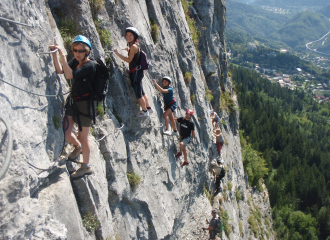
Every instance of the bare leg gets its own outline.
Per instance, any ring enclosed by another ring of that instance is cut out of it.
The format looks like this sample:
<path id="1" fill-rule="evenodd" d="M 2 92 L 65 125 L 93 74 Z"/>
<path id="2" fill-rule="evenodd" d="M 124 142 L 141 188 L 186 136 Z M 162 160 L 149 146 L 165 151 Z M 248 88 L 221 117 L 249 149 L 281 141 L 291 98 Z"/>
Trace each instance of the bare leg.
<path id="1" fill-rule="evenodd" d="M 183 142 L 180 142 L 180 152 L 183 152 L 184 157 L 184 161 L 187 162 L 187 153 L 185 145 Z"/>
<path id="2" fill-rule="evenodd" d="M 72 132 L 72 131 L 74 124 L 73 117 L 71 116 L 65 116 L 67 117 L 69 122 L 69 126 L 67 126 L 67 121 L 64 121 L 64 129 L 68 128 L 67 129 L 65 133 L 65 137 L 66 141 L 67 141 L 75 146 L 78 146 L 80 143 Z"/>
<path id="3" fill-rule="evenodd" d="M 175 121 L 173 112 L 171 111 L 169 116 L 170 122 L 171 120 L 172 127 L 174 131 L 177 131 L 176 122 Z"/>
<path id="4" fill-rule="evenodd" d="M 144 97 L 138 99 L 140 105 L 142 109 L 143 110 L 147 110 L 146 105 L 146 103 Z"/>
<path id="5" fill-rule="evenodd" d="M 90 127 L 82 127 L 82 131 L 78 131 L 78 138 L 81 144 L 83 157 L 83 163 L 88 164 L 89 164 L 90 150 L 90 146 L 88 138 Z"/>
<path id="6" fill-rule="evenodd" d="M 167 129 L 169 129 L 169 122 L 168 117 L 171 115 L 172 111 L 169 107 L 164 113 L 163 115 L 165 123 L 166 130 Z"/>
<path id="7" fill-rule="evenodd" d="M 183 147 L 183 156 L 184 156 L 184 162 L 188 162 L 188 160 L 187 160 L 187 151 L 185 146 Z M 184 145 L 184 144 L 183 144 Z"/>
<path id="8" fill-rule="evenodd" d="M 150 107 L 147 95 L 145 94 L 144 96 L 143 94 L 143 98 L 145 102 L 146 106 L 146 107 Z"/>

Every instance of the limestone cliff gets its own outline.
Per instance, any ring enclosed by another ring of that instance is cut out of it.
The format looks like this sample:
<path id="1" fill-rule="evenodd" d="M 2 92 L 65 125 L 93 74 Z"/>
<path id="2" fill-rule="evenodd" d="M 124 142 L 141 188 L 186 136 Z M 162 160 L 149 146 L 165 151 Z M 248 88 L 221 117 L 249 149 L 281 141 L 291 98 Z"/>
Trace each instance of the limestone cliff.
<path id="1" fill-rule="evenodd" d="M 156 0 L 47 0 L 2 0 L 0 4 L 1 16 L 31 25 L 32 29 L 0 20 L 0 47 L 2 54 L 0 61 L 0 78 L 18 87 L 37 94 L 59 95 L 55 97 L 36 96 L 20 90 L 0 81 L 0 115 L 11 124 L 14 136 L 14 145 L 11 165 L 0 186 L 0 239 L 192 239 L 208 239 L 200 229 L 206 226 L 205 219 L 209 219 L 212 207 L 208 197 L 208 189 L 212 188 L 212 179 L 208 169 L 215 156 L 215 147 L 212 140 L 209 112 L 210 106 L 206 95 L 211 89 L 213 96 L 212 105 L 222 118 L 222 127 L 226 141 L 222 154 L 227 171 L 223 183 L 224 191 L 213 200 L 214 207 L 219 207 L 226 218 L 226 232 L 222 233 L 223 239 L 273 239 L 269 203 L 266 191 L 262 193 L 251 189 L 245 181 L 238 132 L 238 111 L 229 111 L 222 102 L 221 94 L 225 93 L 233 99 L 237 110 L 238 106 L 228 72 L 224 38 L 226 8 L 223 0 L 196 0 L 189 8 L 189 13 L 185 12 L 179 0 L 160 1 Z M 106 112 L 103 119 L 99 116 L 89 137 L 91 145 L 91 164 L 95 173 L 77 180 L 70 180 L 70 173 L 79 166 L 66 162 L 66 153 L 71 150 L 69 145 L 60 157 L 63 144 L 63 131 L 58 125 L 65 96 L 60 95 L 70 90 L 63 76 L 56 75 L 51 56 L 37 53 L 48 51 L 48 45 L 55 43 L 64 46 L 70 37 L 65 35 L 65 27 L 72 27 L 72 31 L 86 35 L 93 44 L 93 56 L 106 58 L 111 74 L 106 102 Z M 196 137 L 188 148 L 190 165 L 182 168 L 175 158 L 176 144 L 174 137 L 162 135 L 162 98 L 154 88 L 151 79 L 159 79 L 166 74 L 172 77 L 175 96 L 178 102 L 177 116 L 183 116 L 187 107 L 195 111 Z M 105 50 L 114 48 L 123 49 L 126 45 L 124 29 L 129 26 L 135 26 L 141 33 L 140 44 L 150 60 L 150 69 L 145 72 L 144 88 L 152 106 L 156 111 L 151 118 L 136 119 L 132 117 L 140 110 L 128 78 L 127 65 L 114 55 L 105 54 Z M 196 25 L 201 34 L 199 42 L 194 44 L 186 19 L 188 15 L 196 21 Z M 141 177 L 141 183 L 133 188 L 129 183 L 126 173 L 135 173 Z M 156 24 L 158 36 L 152 35 L 151 22 Z M 251 218 L 255 215 L 258 223 L 253 226 Z M 192 79 L 183 78 L 189 72 Z M 124 128 L 116 130 L 123 122 Z"/>

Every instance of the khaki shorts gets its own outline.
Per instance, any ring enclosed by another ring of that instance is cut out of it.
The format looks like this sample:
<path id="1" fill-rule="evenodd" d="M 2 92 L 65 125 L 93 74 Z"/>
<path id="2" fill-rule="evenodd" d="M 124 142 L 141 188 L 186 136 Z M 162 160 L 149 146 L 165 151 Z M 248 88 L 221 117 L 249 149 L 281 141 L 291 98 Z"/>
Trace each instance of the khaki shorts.
<path id="1" fill-rule="evenodd" d="M 76 101 L 74 102 L 75 106 L 78 110 L 80 112 L 84 114 L 87 114 L 91 116 L 92 105 L 91 107 L 90 105 L 90 112 L 88 112 L 88 100 L 84 101 Z M 78 117 L 76 112 L 74 108 L 68 103 L 70 102 L 69 100 L 65 107 L 65 115 L 71 116 L 73 117 L 73 121 L 78 124 Z M 91 125 L 92 119 L 91 117 L 87 117 L 81 114 L 79 114 L 79 116 L 82 127 L 90 127 Z"/>

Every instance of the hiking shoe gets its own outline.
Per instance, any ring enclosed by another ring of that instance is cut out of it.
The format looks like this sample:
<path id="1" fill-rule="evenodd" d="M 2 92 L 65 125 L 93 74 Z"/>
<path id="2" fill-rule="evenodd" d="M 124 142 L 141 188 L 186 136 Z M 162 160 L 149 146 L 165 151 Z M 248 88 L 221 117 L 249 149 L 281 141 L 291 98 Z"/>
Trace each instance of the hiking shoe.
<path id="1" fill-rule="evenodd" d="M 175 157 L 176 158 L 178 158 L 183 154 L 180 152 L 176 154 Z"/>
<path id="2" fill-rule="evenodd" d="M 149 116 L 149 112 L 147 112 L 149 111 L 145 112 L 142 110 L 141 112 L 136 115 L 136 117 L 148 117 Z"/>
<path id="3" fill-rule="evenodd" d="M 188 160 L 187 162 L 185 161 L 181 164 L 181 168 L 182 167 L 189 164 Z"/>
<path id="4" fill-rule="evenodd" d="M 71 174 L 71 177 L 74 178 L 82 177 L 84 175 L 89 175 L 93 173 L 91 172 L 93 172 L 91 167 L 81 166 L 78 170 Z"/>
<path id="5" fill-rule="evenodd" d="M 148 109 L 149 114 L 155 113 L 154 112 L 153 108 L 149 108 L 151 109 Z"/>
<path id="6" fill-rule="evenodd" d="M 68 156 L 68 160 L 72 161 L 76 159 L 79 155 L 80 153 L 81 155 L 82 151 L 81 145 L 78 145 L 77 147 L 76 145 L 72 153 Z"/>
<path id="7" fill-rule="evenodd" d="M 172 134 L 172 136 L 179 136 L 179 135 L 178 131 L 173 131 Z"/>
<path id="8" fill-rule="evenodd" d="M 164 134 L 170 136 L 171 135 L 169 130 L 166 129 L 163 133 Z"/>

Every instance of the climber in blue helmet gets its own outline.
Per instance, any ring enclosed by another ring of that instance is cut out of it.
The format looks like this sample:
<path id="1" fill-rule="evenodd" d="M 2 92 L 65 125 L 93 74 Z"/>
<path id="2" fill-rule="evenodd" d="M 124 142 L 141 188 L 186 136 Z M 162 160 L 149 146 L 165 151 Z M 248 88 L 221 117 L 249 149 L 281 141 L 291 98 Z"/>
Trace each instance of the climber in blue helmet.
<path id="1" fill-rule="evenodd" d="M 71 93 L 67 100 L 65 107 L 65 117 L 63 123 L 63 127 L 65 130 L 65 139 L 74 146 L 73 152 L 69 155 L 68 160 L 81 164 L 81 166 L 78 170 L 71 174 L 71 178 L 77 178 L 87 174 L 92 174 L 92 169 L 89 163 L 90 151 L 90 145 L 88 139 L 88 137 L 92 120 L 91 107 L 91 92 L 90 83 L 94 80 L 96 69 L 96 63 L 90 60 L 89 58 L 92 48 L 90 41 L 84 36 L 80 35 L 75 37 L 72 43 L 71 48 L 74 54 L 74 58 L 68 62 L 63 50 L 59 45 L 49 45 L 50 50 L 58 49 L 61 61 L 61 65 L 56 52 L 52 54 L 54 64 L 57 74 L 65 74 L 66 79 L 71 79 Z M 72 132 L 73 127 L 76 122 L 79 127 L 78 136 L 76 137 Z M 82 153 L 83 157 L 83 161 L 78 161 L 77 158 Z"/>
<path id="2" fill-rule="evenodd" d="M 148 98 L 143 89 L 142 82 L 144 75 L 143 70 L 137 69 L 140 64 L 140 56 L 141 52 L 138 42 L 139 33 L 137 29 L 133 27 L 128 27 L 125 31 L 125 37 L 128 43 L 126 48 L 125 48 L 128 53 L 128 58 L 120 54 L 116 48 L 114 51 L 118 57 L 119 57 L 125 62 L 129 63 L 130 76 L 131 84 L 134 90 L 136 96 L 142 109 L 143 110 L 136 115 L 138 117 L 147 117 L 155 111 L 150 107 L 149 103 Z"/>
<path id="3" fill-rule="evenodd" d="M 169 122 L 168 118 L 169 118 L 172 125 L 173 131 L 172 135 L 178 136 L 179 134 L 178 135 L 174 114 L 175 109 L 176 111 L 177 105 L 176 100 L 174 97 L 173 87 L 169 85 L 173 82 L 169 76 L 164 76 L 162 79 L 163 88 L 158 85 L 156 80 L 154 78 L 153 81 L 158 89 L 162 94 L 163 92 L 164 102 L 164 113 L 163 115 L 165 123 L 165 128 L 166 128 L 164 132 L 165 135 L 170 135 L 169 126 Z"/>

